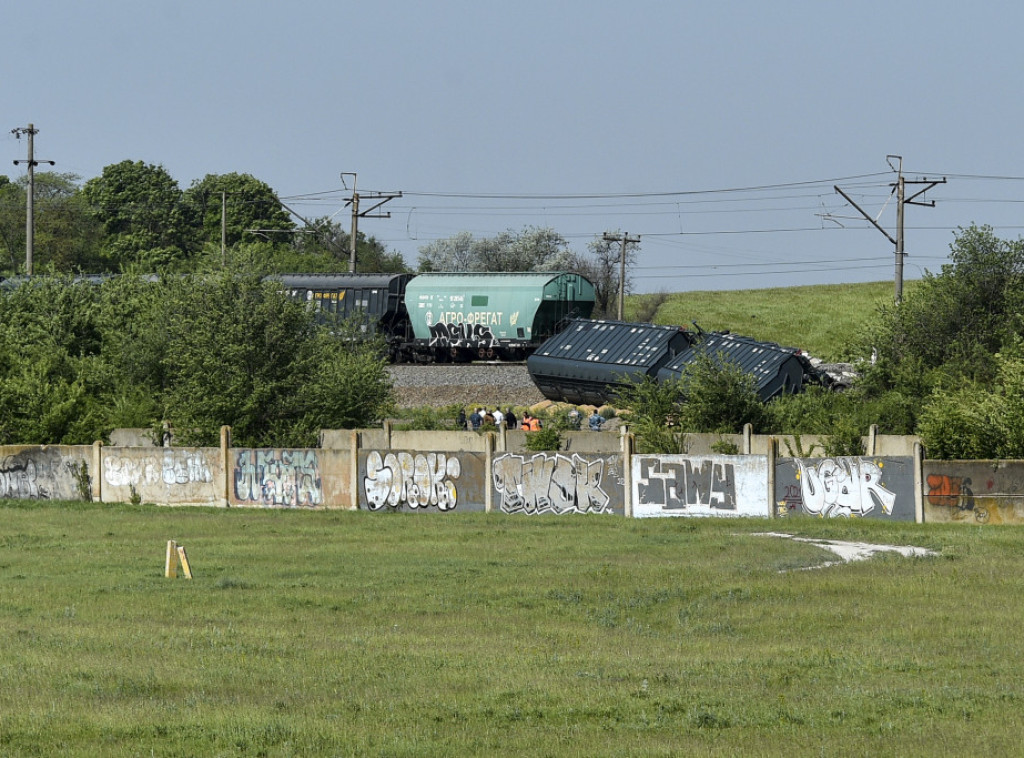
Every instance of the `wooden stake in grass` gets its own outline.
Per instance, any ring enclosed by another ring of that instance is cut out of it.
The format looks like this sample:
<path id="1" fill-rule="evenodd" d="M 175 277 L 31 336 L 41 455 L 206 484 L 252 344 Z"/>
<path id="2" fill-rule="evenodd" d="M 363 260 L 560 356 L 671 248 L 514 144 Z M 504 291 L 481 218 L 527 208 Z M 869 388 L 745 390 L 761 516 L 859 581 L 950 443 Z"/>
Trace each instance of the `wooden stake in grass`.
<path id="1" fill-rule="evenodd" d="M 187 556 L 184 546 L 179 545 L 177 548 L 177 552 L 185 577 L 191 580 L 193 576 Z"/>
<path id="2" fill-rule="evenodd" d="M 165 567 L 165 578 L 176 578 L 177 574 L 177 563 L 178 559 L 177 550 L 177 543 L 173 540 L 169 540 L 167 544 Z"/>
<path id="3" fill-rule="evenodd" d="M 189 579 L 193 579 L 193 576 L 185 548 L 177 544 L 175 540 L 169 540 L 167 546 L 165 568 L 165 577 L 170 578 L 176 578 L 177 574 L 177 567 L 180 562 L 185 577 Z"/>

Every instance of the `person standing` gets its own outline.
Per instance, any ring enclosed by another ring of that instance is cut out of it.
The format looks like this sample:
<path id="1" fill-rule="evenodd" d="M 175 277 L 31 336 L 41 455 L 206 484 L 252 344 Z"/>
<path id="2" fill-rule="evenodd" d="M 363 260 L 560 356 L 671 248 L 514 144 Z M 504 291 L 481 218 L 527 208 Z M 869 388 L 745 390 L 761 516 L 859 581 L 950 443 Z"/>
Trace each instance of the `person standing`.
<path id="1" fill-rule="evenodd" d="M 496 408 L 493 413 L 494 422 L 495 426 L 500 427 L 504 419 L 504 415 L 501 411 L 500 408 Z"/>
<path id="2" fill-rule="evenodd" d="M 598 412 L 596 408 L 590 417 L 589 416 L 588 424 L 591 431 L 600 431 L 604 421 L 603 417 Z"/>
<path id="3" fill-rule="evenodd" d="M 483 422 L 483 419 L 478 408 L 470 415 L 469 420 L 473 431 L 478 431 L 480 427 Z"/>

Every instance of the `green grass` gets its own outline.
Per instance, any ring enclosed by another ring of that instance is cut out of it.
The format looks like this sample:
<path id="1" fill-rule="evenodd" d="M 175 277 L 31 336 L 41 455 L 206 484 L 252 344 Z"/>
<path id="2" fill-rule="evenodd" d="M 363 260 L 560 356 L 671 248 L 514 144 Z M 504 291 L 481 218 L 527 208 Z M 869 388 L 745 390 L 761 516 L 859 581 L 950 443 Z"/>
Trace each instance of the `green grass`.
<path id="1" fill-rule="evenodd" d="M 738 334 L 802 349 L 825 360 L 840 360 L 848 357 L 848 347 L 874 319 L 878 305 L 893 303 L 893 282 L 808 286 L 757 290 L 689 292 L 671 294 L 657 312 L 654 323 L 690 326 L 694 320 L 706 331 L 730 330 Z M 639 296 L 632 296 L 626 304 L 635 312 Z M 906 282 L 904 290 L 905 295 L 913 289 L 915 282 Z"/>
<path id="2" fill-rule="evenodd" d="M 799 519 L 785 521 L 521 517 L 478 514 L 452 516 L 18 503 L 0 502 L 0 754 L 6 756 L 266 756 L 309 755 L 744 756 L 1011 755 L 1020 752 L 1024 689 L 1019 620 L 1024 616 L 1024 556 L 1019 529 Z M 812 536 L 925 546 L 939 552 L 935 558 L 905 559 L 888 553 L 860 563 L 802 572 L 832 557 L 813 545 L 751 535 L 771 528 Z M 166 540 L 186 545 L 196 579 L 162 578 Z"/>

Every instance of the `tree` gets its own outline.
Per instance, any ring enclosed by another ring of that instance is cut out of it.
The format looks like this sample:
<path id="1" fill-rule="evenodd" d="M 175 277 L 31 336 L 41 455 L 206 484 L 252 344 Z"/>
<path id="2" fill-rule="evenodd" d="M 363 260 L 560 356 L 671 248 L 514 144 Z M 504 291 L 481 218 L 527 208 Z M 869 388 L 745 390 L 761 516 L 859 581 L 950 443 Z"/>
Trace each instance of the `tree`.
<path id="1" fill-rule="evenodd" d="M 201 242 L 220 248 L 222 233 L 222 209 L 226 210 L 225 241 L 228 247 L 244 241 L 249 242 L 262 238 L 276 243 L 291 245 L 295 225 L 269 185 L 248 174 L 230 173 L 221 175 L 209 174 L 194 183 L 184 193 L 184 202 L 194 210 L 199 222 Z"/>
<path id="2" fill-rule="evenodd" d="M 883 372 L 889 386 L 896 386 L 902 381 L 920 382 L 922 376 L 927 379 L 924 390 L 946 380 L 958 381 L 962 378 L 989 381 L 997 369 L 991 357 L 1015 335 L 1024 334 L 1024 240 L 1007 241 L 996 238 L 991 227 L 972 227 L 961 229 L 951 247 L 952 263 L 944 265 L 939 274 L 927 273 L 922 281 L 910 291 L 900 305 L 881 307 L 878 326 L 872 335 L 873 346 L 877 348 L 881 360 L 879 370 Z"/>
<path id="3" fill-rule="evenodd" d="M 491 238 L 474 238 L 470 232 L 462 232 L 449 238 L 435 241 L 419 248 L 419 271 L 517 272 L 570 270 L 575 259 L 563 237 L 551 228 L 527 227 L 519 232 L 509 230 Z"/>
<path id="4" fill-rule="evenodd" d="M 622 266 L 622 243 L 606 240 L 604 236 L 622 236 L 618 232 L 604 234 L 588 243 L 589 256 L 575 255 L 569 269 L 583 275 L 593 283 L 595 288 L 595 306 L 592 318 L 612 318 L 617 316 L 620 273 Z M 640 244 L 628 241 L 625 250 L 627 276 L 625 284 L 625 293 L 632 291 L 632 284 L 628 274 L 629 268 L 635 265 Z"/>
<path id="5" fill-rule="evenodd" d="M 116 266 L 141 263 L 151 270 L 169 267 L 178 267 L 194 253 L 196 248 L 196 218 L 182 200 L 182 193 L 177 184 L 163 167 L 127 160 L 104 168 L 101 176 L 88 180 L 82 189 L 82 195 L 97 220 L 101 221 L 106 237 L 104 244 L 105 252 Z"/>
<path id="6" fill-rule="evenodd" d="M 328 216 L 310 220 L 300 234 L 294 236 L 293 248 L 290 255 L 282 254 L 276 270 L 280 272 L 348 272 L 350 263 L 350 233 L 344 230 L 338 222 Z M 357 272 L 380 273 L 404 273 L 409 271 L 400 252 L 387 252 L 383 244 L 373 237 L 367 237 L 361 232 L 357 232 L 356 267 Z"/>

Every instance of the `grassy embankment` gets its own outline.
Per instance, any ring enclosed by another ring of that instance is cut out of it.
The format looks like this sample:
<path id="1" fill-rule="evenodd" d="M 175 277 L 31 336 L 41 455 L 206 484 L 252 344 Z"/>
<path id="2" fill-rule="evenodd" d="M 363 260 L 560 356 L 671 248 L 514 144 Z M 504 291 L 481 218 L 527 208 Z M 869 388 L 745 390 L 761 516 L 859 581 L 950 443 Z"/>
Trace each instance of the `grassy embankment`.
<path id="1" fill-rule="evenodd" d="M 0 749 L 4 756 L 463 755 L 743 756 L 1012 755 L 1021 752 L 1024 672 L 1018 623 L 1024 614 L 1024 560 L 1019 529 L 824 520 L 758 521 L 417 515 L 7 503 L 0 504 Z M 803 571 L 835 557 L 812 545 L 755 535 L 772 527 L 814 536 L 923 546 L 939 556 L 907 560 L 888 553 L 860 563 Z M 187 547 L 196 579 L 163 579 L 164 546 L 172 537 Z"/>
<path id="2" fill-rule="evenodd" d="M 874 321 L 878 305 L 892 303 L 893 285 L 890 281 L 839 285 L 822 285 L 754 290 L 709 292 L 690 292 L 671 294 L 657 312 L 654 323 L 683 325 L 691 328 L 694 320 L 706 331 L 730 330 L 734 333 L 805 350 L 813 356 L 832 361 L 852 357 L 846 354 L 852 339 L 864 333 L 864 326 Z M 645 295 L 627 298 L 626 309 L 627 320 L 635 317 L 637 307 Z M 910 291 L 916 282 L 906 282 L 905 293 Z"/>

